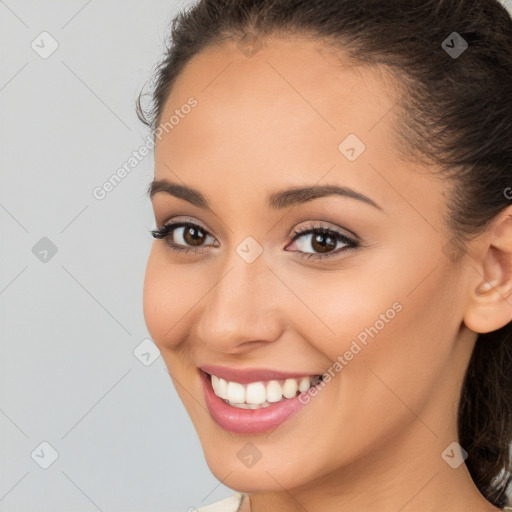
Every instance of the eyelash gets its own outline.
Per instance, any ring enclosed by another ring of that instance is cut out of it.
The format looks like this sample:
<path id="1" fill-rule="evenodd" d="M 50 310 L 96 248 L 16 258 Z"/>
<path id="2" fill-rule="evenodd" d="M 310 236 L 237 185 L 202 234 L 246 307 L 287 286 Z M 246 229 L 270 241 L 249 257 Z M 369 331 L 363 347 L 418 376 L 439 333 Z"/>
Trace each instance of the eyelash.
<path id="1" fill-rule="evenodd" d="M 325 254 L 315 253 L 305 253 L 301 251 L 293 251 L 298 253 L 300 257 L 307 260 L 314 259 L 320 260 L 332 257 L 342 252 L 351 252 L 358 249 L 360 245 L 358 241 L 348 236 L 333 229 L 322 226 L 307 226 L 309 227 L 295 229 L 292 234 L 292 238 L 290 243 L 307 234 L 331 235 L 337 242 L 342 242 L 348 246 Z M 193 222 L 182 221 L 168 224 L 161 227 L 150 231 L 151 235 L 157 239 L 164 239 L 169 248 L 174 251 L 187 253 L 192 252 L 201 252 L 202 248 L 185 247 L 172 241 L 170 236 L 176 228 L 185 227 L 190 227 L 195 228 L 202 232 L 207 236 L 212 236 L 208 231 Z"/>
<path id="2" fill-rule="evenodd" d="M 309 226 L 302 228 L 295 228 L 291 236 L 291 243 L 303 236 L 309 234 L 313 234 L 328 235 L 334 238 L 338 242 L 346 243 L 346 247 L 332 251 L 326 254 L 314 253 L 305 253 L 301 251 L 294 251 L 299 254 L 301 258 L 308 260 L 312 259 L 321 260 L 336 256 L 343 252 L 351 252 L 358 249 L 360 245 L 358 241 L 334 229 L 319 225 L 320 226 Z"/>

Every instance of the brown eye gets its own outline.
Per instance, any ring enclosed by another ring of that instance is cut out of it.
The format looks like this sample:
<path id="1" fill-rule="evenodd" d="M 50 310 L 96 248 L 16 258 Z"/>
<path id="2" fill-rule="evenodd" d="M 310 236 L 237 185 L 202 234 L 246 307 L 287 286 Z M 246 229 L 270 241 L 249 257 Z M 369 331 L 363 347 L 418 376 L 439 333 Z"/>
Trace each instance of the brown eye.
<path id="1" fill-rule="evenodd" d="M 311 242 L 311 246 L 316 252 L 323 253 L 329 252 L 336 249 L 337 242 L 336 238 L 329 234 L 323 233 L 321 234 L 316 234 L 313 238 Z"/>
<path id="2" fill-rule="evenodd" d="M 198 225 L 190 222 L 178 222 L 165 225 L 161 228 L 151 231 L 152 237 L 159 239 L 164 239 L 167 245 L 175 251 L 197 251 L 208 245 L 204 242 L 210 242 L 210 245 L 218 246 L 214 237 Z"/>
<path id="3" fill-rule="evenodd" d="M 183 236 L 184 241 L 188 244 L 193 246 L 197 246 L 202 244 L 206 238 L 204 231 L 197 227 L 193 226 L 187 226 L 184 231 Z"/>
<path id="4" fill-rule="evenodd" d="M 319 226 L 296 231 L 293 236 L 292 243 L 288 248 L 292 248 L 300 256 L 307 259 L 316 258 L 325 258 L 336 255 L 340 253 L 354 250 L 359 247 L 359 242 L 342 233 L 331 228 L 327 228 Z"/>

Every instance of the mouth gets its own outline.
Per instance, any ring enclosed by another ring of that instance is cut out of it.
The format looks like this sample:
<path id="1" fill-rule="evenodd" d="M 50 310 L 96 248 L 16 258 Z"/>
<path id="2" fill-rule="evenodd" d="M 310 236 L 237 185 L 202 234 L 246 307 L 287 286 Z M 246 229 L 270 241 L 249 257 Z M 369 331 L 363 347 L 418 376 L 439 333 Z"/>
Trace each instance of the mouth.
<path id="1" fill-rule="evenodd" d="M 304 374 L 293 376 L 279 372 L 261 371 L 246 371 L 237 375 L 234 370 L 225 370 L 218 368 L 207 371 L 204 366 L 199 371 L 205 394 L 206 403 L 211 416 L 218 425 L 231 432 L 242 434 L 254 434 L 261 433 L 274 429 L 296 412 L 309 403 L 310 397 L 305 396 L 311 388 L 325 386 L 322 379 L 322 375 L 308 375 Z M 254 380 L 258 377 L 262 380 Z"/>

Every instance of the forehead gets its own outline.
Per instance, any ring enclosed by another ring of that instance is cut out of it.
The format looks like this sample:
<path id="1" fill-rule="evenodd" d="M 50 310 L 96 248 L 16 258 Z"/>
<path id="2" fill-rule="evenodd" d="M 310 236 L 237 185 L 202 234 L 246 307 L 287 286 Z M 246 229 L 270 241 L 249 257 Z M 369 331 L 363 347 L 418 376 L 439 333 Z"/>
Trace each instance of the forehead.
<path id="1" fill-rule="evenodd" d="M 247 132 L 252 125 L 262 135 L 262 129 L 288 126 L 289 130 L 297 126 L 296 135 L 304 126 L 342 133 L 348 130 L 363 132 L 371 129 L 396 102 L 398 96 L 393 87 L 394 83 L 382 67 L 357 65 L 340 51 L 327 47 L 312 39 L 291 38 L 285 39 L 273 37 L 261 41 L 255 54 L 250 56 L 245 53 L 242 45 L 232 41 L 208 47 L 189 61 L 177 79 L 162 114 L 164 121 L 192 95 L 200 102 L 200 125 L 207 127 L 205 123 L 215 123 L 216 119 L 224 130 L 244 124 Z"/>
<path id="2" fill-rule="evenodd" d="M 209 47 L 191 59 L 177 79 L 161 115 L 161 123 L 176 115 L 192 96 L 198 103 L 187 115 L 181 112 L 179 122 L 157 142 L 155 152 L 155 177 L 176 179 L 176 175 L 188 184 L 215 193 L 228 193 L 227 184 L 240 191 L 242 186 L 251 194 L 258 190 L 273 190 L 292 185 L 318 183 L 324 176 L 355 189 L 374 190 L 373 199 L 384 205 L 388 192 L 376 174 L 377 170 L 393 169 L 395 173 L 404 168 L 395 150 L 394 111 L 400 92 L 388 73 L 382 68 L 356 65 L 341 52 L 322 45 L 314 40 L 294 38 L 282 39 L 263 40 L 257 52 L 249 56 L 235 41 Z M 397 187 L 404 180 L 404 190 L 417 198 L 425 186 L 425 176 L 415 185 L 410 176 L 396 176 Z M 357 160 L 350 160 L 342 151 L 346 140 L 357 144 L 356 151 L 362 151 Z"/>

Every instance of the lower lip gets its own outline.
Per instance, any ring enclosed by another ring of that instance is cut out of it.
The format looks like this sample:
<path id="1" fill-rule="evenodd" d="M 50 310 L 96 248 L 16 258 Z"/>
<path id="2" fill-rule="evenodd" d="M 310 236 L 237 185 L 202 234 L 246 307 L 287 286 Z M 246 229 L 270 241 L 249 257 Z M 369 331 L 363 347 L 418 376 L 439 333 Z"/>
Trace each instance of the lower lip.
<path id="1" fill-rule="evenodd" d="M 200 378 L 202 382 L 207 406 L 211 416 L 217 424 L 227 431 L 239 434 L 258 434 L 267 432 L 276 428 L 301 409 L 309 402 L 309 397 L 307 403 L 302 403 L 299 399 L 301 395 L 305 395 L 307 391 L 303 392 L 291 399 L 284 399 L 261 409 L 245 409 L 232 406 L 228 404 L 214 393 L 209 375 L 199 369 Z"/>

